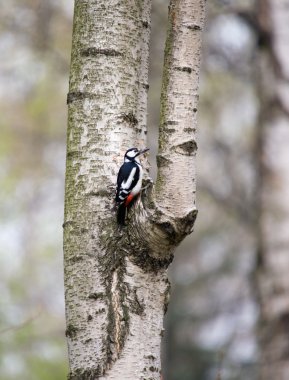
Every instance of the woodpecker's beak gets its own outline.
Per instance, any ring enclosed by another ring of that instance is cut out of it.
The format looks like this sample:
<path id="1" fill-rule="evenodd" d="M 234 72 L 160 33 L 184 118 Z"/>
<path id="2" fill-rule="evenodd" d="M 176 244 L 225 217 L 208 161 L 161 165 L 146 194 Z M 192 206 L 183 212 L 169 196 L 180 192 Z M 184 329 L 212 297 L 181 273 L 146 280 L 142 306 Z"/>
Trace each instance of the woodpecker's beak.
<path id="1" fill-rule="evenodd" d="M 144 149 L 139 151 L 137 155 L 139 156 L 139 155 L 143 154 L 151 149 L 147 148 L 146 148 Z"/>

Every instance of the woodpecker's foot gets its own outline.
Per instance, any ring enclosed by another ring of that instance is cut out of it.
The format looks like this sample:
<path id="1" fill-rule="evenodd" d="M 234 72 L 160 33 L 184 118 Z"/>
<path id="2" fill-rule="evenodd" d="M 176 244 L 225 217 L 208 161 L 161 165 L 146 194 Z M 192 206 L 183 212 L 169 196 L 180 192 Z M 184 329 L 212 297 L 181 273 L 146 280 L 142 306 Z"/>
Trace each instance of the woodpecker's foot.
<path id="1" fill-rule="evenodd" d="M 145 190 L 149 188 L 150 187 L 152 187 L 154 183 L 153 182 L 152 178 L 149 177 L 144 180 L 143 181 L 144 185 L 141 189 L 141 190 Z"/>

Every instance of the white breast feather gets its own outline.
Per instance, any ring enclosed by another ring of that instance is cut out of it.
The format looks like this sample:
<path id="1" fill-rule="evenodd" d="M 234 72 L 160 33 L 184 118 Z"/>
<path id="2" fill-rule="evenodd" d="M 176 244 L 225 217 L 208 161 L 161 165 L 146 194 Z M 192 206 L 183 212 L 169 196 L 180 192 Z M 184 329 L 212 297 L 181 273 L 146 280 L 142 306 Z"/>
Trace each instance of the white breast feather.
<path id="1" fill-rule="evenodd" d="M 141 166 L 141 165 L 138 164 L 140 170 L 139 173 L 139 179 L 137 183 L 131 193 L 133 194 L 131 195 L 135 195 L 139 193 L 141 189 L 142 182 L 143 170 Z"/>

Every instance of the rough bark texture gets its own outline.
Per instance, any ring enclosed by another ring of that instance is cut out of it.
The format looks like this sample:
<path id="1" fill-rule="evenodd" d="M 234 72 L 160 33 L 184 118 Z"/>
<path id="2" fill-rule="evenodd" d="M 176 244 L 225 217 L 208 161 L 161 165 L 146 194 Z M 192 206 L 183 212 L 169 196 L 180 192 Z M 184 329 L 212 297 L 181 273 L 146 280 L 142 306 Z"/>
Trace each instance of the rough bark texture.
<path id="1" fill-rule="evenodd" d="M 146 147 L 146 115 L 148 55 L 150 24 L 150 0 L 132 2 L 99 0 L 75 0 L 75 7 L 72 55 L 69 92 L 67 100 L 69 109 L 68 122 L 65 215 L 64 228 L 64 252 L 67 330 L 70 368 L 69 379 L 159 379 L 161 370 L 160 355 L 160 343 L 163 330 L 163 316 L 168 302 L 169 284 L 167 278 L 167 267 L 172 260 L 174 248 L 192 229 L 196 215 L 194 195 L 194 162 L 195 148 L 194 131 L 196 127 L 195 113 L 200 53 L 200 30 L 203 24 L 203 3 L 197 0 L 193 8 L 190 1 L 175 1 L 170 5 L 170 31 L 168 35 L 166 66 L 163 93 L 163 120 L 171 120 L 178 124 L 178 132 L 170 131 L 169 123 L 162 123 L 161 159 L 166 160 L 170 149 L 178 169 L 169 175 L 164 166 L 158 177 L 156 191 L 151 187 L 144 192 L 131 211 L 128 226 L 120 230 L 116 224 L 116 213 L 112 210 L 117 172 L 127 148 L 134 146 Z M 170 193 L 176 201 L 174 207 L 171 201 L 166 203 L 165 198 L 169 196 L 164 190 L 166 182 L 170 189 Z M 180 176 L 174 177 L 177 173 L 181 173 L 184 186 L 185 196 L 181 195 L 183 189 L 179 186 Z M 176 38 L 180 32 L 184 34 L 185 40 Z M 176 103 L 170 97 L 175 88 Z M 183 82 L 181 88 L 175 87 L 179 79 Z M 173 81 L 169 82 L 169 75 L 176 73 Z M 186 148 L 193 141 L 193 149 Z"/>
<path id="2" fill-rule="evenodd" d="M 262 380 L 272 379 L 285 380 L 289 379 L 289 341 L 288 337 L 289 323 L 289 278 L 288 274 L 289 262 L 289 159 L 288 151 L 289 133 L 289 60 L 288 50 L 289 42 L 289 0 L 261 0 L 259 4 L 258 13 L 261 33 L 260 64 L 260 95 L 261 99 L 260 120 L 260 151 L 261 155 L 260 170 L 260 186 L 261 196 L 259 222 L 260 220 L 260 240 L 258 278 L 261 306 L 260 329 L 260 342 L 261 358 L 260 376 Z"/>

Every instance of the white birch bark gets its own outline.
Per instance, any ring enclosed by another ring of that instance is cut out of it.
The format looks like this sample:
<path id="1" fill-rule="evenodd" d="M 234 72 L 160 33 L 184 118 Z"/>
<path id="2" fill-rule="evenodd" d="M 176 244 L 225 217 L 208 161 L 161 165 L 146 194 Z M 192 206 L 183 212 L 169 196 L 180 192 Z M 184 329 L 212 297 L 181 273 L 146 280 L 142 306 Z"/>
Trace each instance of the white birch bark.
<path id="1" fill-rule="evenodd" d="M 262 380 L 272 379 L 285 380 L 289 379 L 289 342 L 288 338 L 289 318 L 289 192 L 289 152 L 288 148 L 289 138 L 289 9 L 289 0 L 261 0 L 258 11 L 261 30 L 264 36 L 263 40 L 264 44 L 260 54 L 261 117 L 260 130 L 261 176 L 260 183 L 261 187 L 260 214 L 260 252 L 258 274 L 258 280 L 261 304 L 260 327 L 260 341 L 261 359 L 260 376 Z"/>
<path id="2" fill-rule="evenodd" d="M 170 176 L 164 171 L 159 174 L 156 188 L 143 193 L 141 198 L 131 212 L 127 227 L 119 231 L 112 208 L 116 178 L 125 150 L 133 146 L 146 147 L 146 123 L 148 79 L 148 57 L 150 22 L 150 0 L 127 2 L 100 0 L 76 0 L 75 5 L 70 84 L 68 99 L 68 122 L 64 246 L 65 286 L 67 330 L 70 368 L 69 379 L 159 379 L 161 370 L 160 355 L 160 344 L 163 331 L 163 316 L 168 300 L 169 284 L 167 278 L 167 268 L 172 259 L 174 248 L 192 229 L 196 214 L 194 195 L 194 167 L 195 141 L 189 132 L 194 132 L 196 127 L 195 113 L 200 53 L 200 33 L 203 23 L 203 4 L 201 0 L 193 1 L 194 7 L 187 1 L 172 2 L 170 9 L 170 32 L 168 36 L 166 65 L 163 95 L 163 121 L 169 110 L 175 109 L 168 119 L 178 123 L 178 132 L 172 132 L 168 123 L 162 123 L 161 160 L 165 160 L 170 148 L 179 170 L 174 169 Z M 166 202 L 167 193 L 164 186 L 166 182 L 176 202 L 175 209 L 171 200 Z M 188 184 L 183 188 L 179 187 L 179 179 Z M 182 80 L 182 88 L 176 87 L 178 80 Z M 176 75 L 171 83 L 169 78 L 174 71 Z M 161 170 L 167 170 L 167 165 L 159 165 Z M 177 37 L 180 32 L 184 34 L 184 39 Z M 177 173 L 182 173 L 182 178 L 173 176 Z M 169 99 L 173 95 L 178 103 Z M 171 68 L 173 61 L 178 59 L 177 63 Z M 183 170 L 188 163 L 193 164 Z M 183 204 L 178 200 L 181 195 Z"/>
<path id="3" fill-rule="evenodd" d="M 195 156 L 197 148 L 196 137 L 199 77 L 201 46 L 200 35 L 204 20 L 204 0 L 193 1 L 182 1 L 171 1 L 169 9 L 169 33 L 166 45 L 166 52 L 163 81 L 161 111 L 161 119 L 159 140 L 158 175 L 156 197 L 164 212 L 175 217 L 182 218 L 195 215 L 195 191 L 196 187 L 195 178 Z"/>

